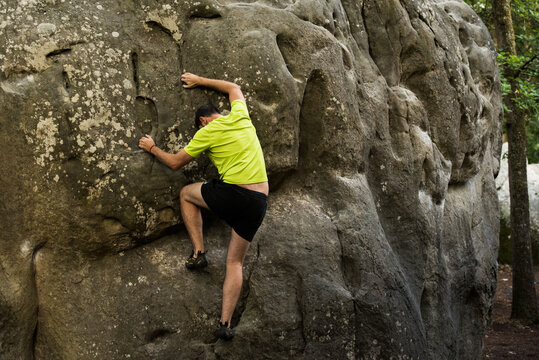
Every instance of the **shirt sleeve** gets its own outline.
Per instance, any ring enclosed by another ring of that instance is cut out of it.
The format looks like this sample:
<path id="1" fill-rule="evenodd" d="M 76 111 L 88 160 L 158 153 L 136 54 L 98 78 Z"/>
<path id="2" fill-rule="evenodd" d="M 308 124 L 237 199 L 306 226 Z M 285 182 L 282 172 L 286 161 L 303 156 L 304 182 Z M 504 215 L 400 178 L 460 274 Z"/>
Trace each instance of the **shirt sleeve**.
<path id="1" fill-rule="evenodd" d="M 210 137 L 207 130 L 201 129 L 196 132 L 194 137 L 184 149 L 189 155 L 197 159 L 203 151 L 207 150 L 210 146 Z"/>
<path id="2" fill-rule="evenodd" d="M 250 120 L 250 118 L 246 103 L 239 99 L 235 99 L 231 104 L 231 108 L 230 115 L 231 115 L 238 118 L 246 118 Z"/>

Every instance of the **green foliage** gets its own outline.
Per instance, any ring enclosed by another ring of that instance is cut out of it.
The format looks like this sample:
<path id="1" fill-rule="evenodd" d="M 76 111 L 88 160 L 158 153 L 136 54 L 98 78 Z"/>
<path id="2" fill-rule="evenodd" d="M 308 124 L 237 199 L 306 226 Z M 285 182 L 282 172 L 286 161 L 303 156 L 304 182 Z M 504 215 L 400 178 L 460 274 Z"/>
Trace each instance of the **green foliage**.
<path id="1" fill-rule="evenodd" d="M 527 150 L 530 163 L 539 163 L 539 53 L 539 2 L 535 0 L 511 0 L 512 17 L 517 51 L 517 57 L 504 52 L 498 52 L 498 64 L 500 69 L 503 95 L 510 96 L 517 106 L 525 111 L 527 115 Z M 480 17 L 492 33 L 493 29 L 492 12 L 492 0 L 464 0 Z M 517 94 L 512 94 L 510 83 L 513 79 L 517 89 Z M 513 74 L 507 79 L 503 74 Z M 504 106 L 505 111 L 509 110 Z"/>
<path id="2" fill-rule="evenodd" d="M 464 2 L 468 4 L 477 14 L 480 17 L 490 30 L 492 30 L 492 8 L 491 4 L 492 4 L 491 0 L 464 0 Z"/>

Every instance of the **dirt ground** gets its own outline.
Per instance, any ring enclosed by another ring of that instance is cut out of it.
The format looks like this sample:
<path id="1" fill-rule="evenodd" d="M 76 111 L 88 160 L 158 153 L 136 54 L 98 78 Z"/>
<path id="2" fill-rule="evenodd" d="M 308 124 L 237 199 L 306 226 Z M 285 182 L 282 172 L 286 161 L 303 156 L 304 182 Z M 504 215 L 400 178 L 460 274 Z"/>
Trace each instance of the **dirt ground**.
<path id="1" fill-rule="evenodd" d="M 483 360 L 515 359 L 539 359 L 539 324 L 535 324 L 530 326 L 524 326 L 510 319 L 511 311 L 512 283 L 512 270 L 510 266 L 505 265 L 501 265 L 498 274 L 497 288 L 494 301 L 492 322 L 486 333 Z M 536 290 L 539 294 L 539 265 L 534 268 L 536 283 Z"/>

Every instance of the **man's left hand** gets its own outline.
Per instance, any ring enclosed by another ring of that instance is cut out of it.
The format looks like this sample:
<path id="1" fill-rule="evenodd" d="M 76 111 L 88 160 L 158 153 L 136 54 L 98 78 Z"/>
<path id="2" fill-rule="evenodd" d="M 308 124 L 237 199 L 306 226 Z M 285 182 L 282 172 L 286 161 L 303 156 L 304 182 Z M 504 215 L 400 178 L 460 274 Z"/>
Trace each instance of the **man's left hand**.
<path id="1" fill-rule="evenodd" d="M 146 135 L 140 139 L 139 142 L 138 146 L 144 150 L 148 152 L 150 152 L 150 150 L 155 144 L 155 143 L 151 136 L 147 135 Z"/>
<path id="2" fill-rule="evenodd" d="M 203 78 L 197 75 L 190 73 L 185 73 L 181 75 L 181 81 L 185 83 L 183 86 L 185 88 L 193 88 L 201 85 L 201 81 Z"/>

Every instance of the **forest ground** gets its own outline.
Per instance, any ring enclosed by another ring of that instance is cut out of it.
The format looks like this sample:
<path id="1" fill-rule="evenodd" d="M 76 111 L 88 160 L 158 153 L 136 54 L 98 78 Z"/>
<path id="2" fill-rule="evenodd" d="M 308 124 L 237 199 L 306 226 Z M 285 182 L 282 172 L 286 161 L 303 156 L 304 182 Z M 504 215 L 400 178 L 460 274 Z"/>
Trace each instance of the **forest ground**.
<path id="1" fill-rule="evenodd" d="M 483 360 L 516 359 L 539 359 L 539 323 L 528 326 L 523 325 L 510 319 L 511 311 L 512 285 L 512 268 L 507 265 L 500 265 L 498 273 L 497 287 L 494 301 L 493 310 L 492 321 L 486 333 L 483 356 Z M 539 294 L 539 266 L 534 267 L 536 290 Z"/>

